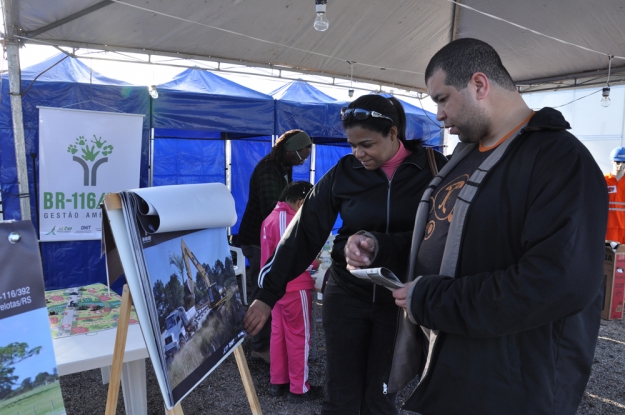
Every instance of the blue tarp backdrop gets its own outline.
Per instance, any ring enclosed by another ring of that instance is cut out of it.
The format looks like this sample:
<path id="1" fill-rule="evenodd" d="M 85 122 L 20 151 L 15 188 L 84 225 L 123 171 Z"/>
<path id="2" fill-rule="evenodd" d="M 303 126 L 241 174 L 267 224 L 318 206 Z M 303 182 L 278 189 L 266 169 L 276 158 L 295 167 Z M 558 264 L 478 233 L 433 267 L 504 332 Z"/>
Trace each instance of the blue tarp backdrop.
<path id="1" fill-rule="evenodd" d="M 39 131 L 39 112 L 36 106 L 63 107 L 74 109 L 145 114 L 143 129 L 143 140 L 141 160 L 141 186 L 147 186 L 148 141 L 149 137 L 149 96 L 146 88 L 134 86 L 103 76 L 77 60 L 58 55 L 22 71 L 23 113 L 28 170 L 31 216 L 33 223 L 37 228 L 37 204 L 38 196 L 35 191 L 34 169 L 38 168 L 37 164 Z M 100 257 L 101 241 L 51 242 L 41 243 L 44 277 L 47 289 L 61 288 L 106 281 L 104 261 Z M 0 177 L 4 219 L 21 219 L 19 203 L 12 120 L 8 79 L 7 75 L 3 74 L 0 111 L 0 150 L 1 158 Z M 59 61 L 55 66 L 42 74 L 41 73 Z"/>
<path id="2" fill-rule="evenodd" d="M 340 110 L 349 103 L 339 101 L 327 95 L 305 82 L 301 81 L 293 81 L 270 93 L 276 101 L 275 122 L 277 136 L 289 130 L 298 129 L 306 131 L 316 145 L 331 142 L 345 144 L 345 133 L 342 127 L 340 117 Z"/>
<path id="3" fill-rule="evenodd" d="M 206 71 L 191 69 L 183 71 L 171 81 L 157 86 L 158 99 L 151 99 L 145 86 L 134 86 L 103 76 L 77 60 L 59 55 L 22 71 L 23 108 L 32 220 L 37 227 L 37 197 L 34 178 L 37 165 L 39 123 L 37 106 L 62 107 L 77 109 L 145 114 L 141 161 L 141 187 L 148 186 L 149 164 L 153 169 L 153 185 L 217 182 L 225 183 L 227 169 L 231 169 L 231 184 L 238 220 L 231 233 L 236 234 L 247 202 L 251 174 L 257 162 L 271 151 L 271 139 L 291 129 L 301 128 L 311 135 L 316 146 L 315 183 L 342 157 L 350 152 L 340 120 L 339 111 L 348 102 L 337 101 L 303 81 L 292 81 L 267 96 Z M 56 289 L 107 281 L 104 262 L 100 257 L 100 241 L 48 242 L 41 244 L 46 289 Z M 0 115 L 0 179 L 5 219 L 20 219 L 11 110 L 7 75 L 2 76 Z M 440 128 L 433 115 L 402 101 L 406 110 L 408 138 L 423 138 L 426 144 L 441 148 Z M 293 180 L 310 180 L 310 157 L 304 165 L 294 168 Z M 231 140 L 231 167 L 226 164 L 226 140 Z M 155 132 L 150 163 L 150 128 Z"/>
<path id="4" fill-rule="evenodd" d="M 215 182 L 226 183 L 225 139 L 231 139 L 232 161 L 231 182 L 232 193 L 234 197 L 238 220 L 231 232 L 236 235 L 248 196 L 249 178 L 256 162 L 271 150 L 271 137 L 274 132 L 274 100 L 271 96 L 263 94 L 206 71 L 189 69 L 182 72 L 171 81 L 157 86 L 159 96 L 153 103 L 154 148 L 153 161 L 154 169 L 153 186 L 165 185 Z"/>

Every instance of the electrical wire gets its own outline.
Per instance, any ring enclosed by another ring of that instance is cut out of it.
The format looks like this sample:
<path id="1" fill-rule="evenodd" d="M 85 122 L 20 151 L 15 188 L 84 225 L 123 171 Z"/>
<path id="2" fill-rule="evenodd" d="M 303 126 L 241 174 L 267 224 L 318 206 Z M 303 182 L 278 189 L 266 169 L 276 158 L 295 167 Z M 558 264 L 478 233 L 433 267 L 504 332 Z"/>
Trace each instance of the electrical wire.
<path id="1" fill-rule="evenodd" d="M 511 25 L 518 28 L 528 31 L 532 33 L 567 45 L 576 47 L 583 50 L 594 53 L 604 55 L 609 55 L 609 54 L 592 49 L 579 45 L 551 36 L 545 34 L 521 25 L 504 19 L 500 17 L 481 11 L 469 6 L 462 4 L 455 0 L 446 0 L 459 6 L 478 13 L 496 20 L 498 20 Z M 625 60 L 625 57 L 612 55 L 612 56 L 616 58 Z"/>
<path id="2" fill-rule="evenodd" d="M 433 119 L 429 116 L 430 112 L 424 109 L 424 107 L 422 101 L 423 98 L 418 96 L 417 98 L 422 109 L 430 121 L 438 127 L 440 128 L 444 128 L 444 126 L 441 126 L 441 123 L 437 121 L 431 120 Z"/>
<path id="3" fill-rule="evenodd" d="M 338 60 L 345 63 L 347 60 L 333 56 L 307 50 L 300 48 L 247 35 L 235 31 L 214 26 L 168 14 L 151 9 L 128 3 L 118 0 L 111 0 L 115 3 L 129 7 L 156 14 L 162 16 L 197 25 L 231 34 L 260 42 L 298 51 L 331 59 Z M 399 72 L 412 74 L 423 75 L 425 73 L 394 68 L 382 67 L 375 65 L 353 62 L 359 65 L 372 68 L 383 70 Z"/>
<path id="4" fill-rule="evenodd" d="M 574 102 L 582 99 L 600 92 L 602 92 L 602 89 L 600 89 L 596 91 L 586 95 L 579 98 L 577 98 L 567 103 L 556 106 L 550 107 L 553 108 L 559 108 L 570 104 Z M 541 108 L 532 108 L 533 110 L 537 110 Z"/>

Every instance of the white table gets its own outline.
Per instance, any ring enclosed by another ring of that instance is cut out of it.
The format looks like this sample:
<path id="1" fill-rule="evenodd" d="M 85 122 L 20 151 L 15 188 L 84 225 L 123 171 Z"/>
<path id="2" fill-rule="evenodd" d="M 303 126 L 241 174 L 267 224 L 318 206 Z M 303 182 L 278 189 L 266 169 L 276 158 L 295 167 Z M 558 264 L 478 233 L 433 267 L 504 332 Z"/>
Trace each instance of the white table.
<path id="1" fill-rule="evenodd" d="M 102 370 L 103 383 L 108 383 L 117 329 L 110 329 L 86 334 L 57 338 L 53 340 L 58 373 L 61 376 L 88 370 L 98 369 Z M 147 394 L 145 368 L 145 360 L 148 354 L 139 324 L 133 324 L 129 326 L 121 380 L 126 415 L 147 415 Z"/>

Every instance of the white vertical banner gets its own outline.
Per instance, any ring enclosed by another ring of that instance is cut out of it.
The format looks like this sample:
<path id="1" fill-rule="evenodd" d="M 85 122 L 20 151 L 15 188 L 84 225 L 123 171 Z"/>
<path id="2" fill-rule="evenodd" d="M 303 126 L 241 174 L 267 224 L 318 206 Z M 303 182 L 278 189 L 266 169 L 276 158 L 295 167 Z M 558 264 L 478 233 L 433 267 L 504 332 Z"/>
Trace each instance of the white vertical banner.
<path id="1" fill-rule="evenodd" d="M 140 168 L 143 114 L 132 114 L 39 107 L 39 220 L 41 241 L 61 241 L 94 240 L 101 238 L 101 211 L 99 207 L 105 193 L 138 188 L 140 183 Z"/>

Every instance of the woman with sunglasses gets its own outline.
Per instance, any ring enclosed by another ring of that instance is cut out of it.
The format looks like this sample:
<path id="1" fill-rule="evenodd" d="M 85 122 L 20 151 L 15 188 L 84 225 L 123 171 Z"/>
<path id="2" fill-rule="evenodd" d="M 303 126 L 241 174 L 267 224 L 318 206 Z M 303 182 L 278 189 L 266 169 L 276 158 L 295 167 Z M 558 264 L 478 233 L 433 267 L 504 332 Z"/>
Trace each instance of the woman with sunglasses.
<path id="1" fill-rule="evenodd" d="M 290 279 L 304 271 L 322 248 L 339 214 L 344 222 L 335 238 L 332 253 L 333 261 L 324 294 L 322 313 L 326 344 L 326 380 L 323 414 L 396 414 L 395 395 L 387 393 L 386 386 L 388 380 L 399 310 L 389 290 L 354 277 L 346 268 L 344 249 L 348 236 L 360 231 L 393 232 L 412 231 L 420 197 L 432 177 L 426 152 L 418 140 L 405 140 L 406 117 L 401 103 L 393 97 L 388 98 L 380 95 L 367 95 L 357 99 L 341 111 L 341 120 L 353 153 L 344 157 L 320 179 L 291 223 L 273 256 L 262 269 L 259 278 L 259 294 L 246 315 L 244 322 L 246 330 L 253 334 L 262 327 L 268 311 L 283 294 Z M 441 153 L 435 153 L 436 165 L 441 168 L 447 160 Z M 405 273 L 405 269 L 392 269 L 401 278 Z"/>

